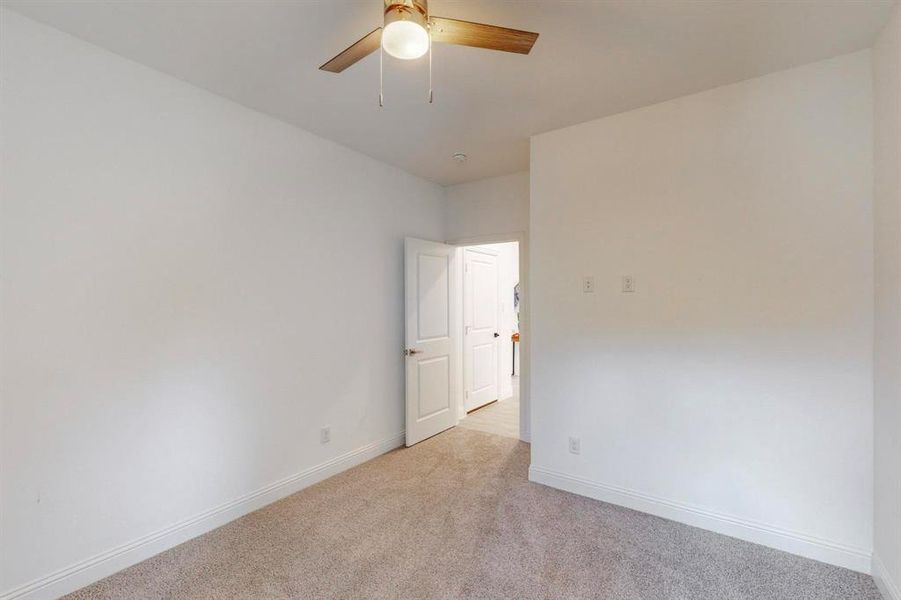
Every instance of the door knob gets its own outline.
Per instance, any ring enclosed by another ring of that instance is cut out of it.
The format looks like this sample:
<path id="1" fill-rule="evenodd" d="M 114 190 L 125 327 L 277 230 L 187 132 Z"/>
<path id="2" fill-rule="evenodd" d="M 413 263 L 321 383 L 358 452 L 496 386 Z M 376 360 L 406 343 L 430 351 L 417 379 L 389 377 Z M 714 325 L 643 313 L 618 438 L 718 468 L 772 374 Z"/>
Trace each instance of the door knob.
<path id="1" fill-rule="evenodd" d="M 499 333 L 495 332 L 494 331 L 493 337 L 497 338 L 499 337 Z"/>
<path id="2" fill-rule="evenodd" d="M 404 352 L 404 356 L 409 356 L 421 353 L 422 352 L 414 349 L 405 349 Z"/>

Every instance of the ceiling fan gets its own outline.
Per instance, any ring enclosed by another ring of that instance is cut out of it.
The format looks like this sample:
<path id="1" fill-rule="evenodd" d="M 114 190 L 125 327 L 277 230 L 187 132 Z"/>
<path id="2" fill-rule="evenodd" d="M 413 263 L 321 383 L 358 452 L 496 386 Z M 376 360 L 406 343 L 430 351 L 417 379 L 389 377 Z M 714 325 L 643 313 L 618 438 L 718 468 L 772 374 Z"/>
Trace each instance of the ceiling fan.
<path id="1" fill-rule="evenodd" d="M 539 34 L 520 30 L 429 15 L 428 0 L 384 0 L 384 18 L 383 27 L 378 27 L 319 67 L 323 71 L 339 73 L 378 49 L 400 59 L 413 60 L 429 54 L 430 87 L 431 89 L 431 46 L 433 42 L 453 44 L 523 54 L 529 53 Z M 432 102 L 432 92 L 430 88 L 428 101 Z M 379 104 L 382 105 L 382 94 L 380 89 Z"/>

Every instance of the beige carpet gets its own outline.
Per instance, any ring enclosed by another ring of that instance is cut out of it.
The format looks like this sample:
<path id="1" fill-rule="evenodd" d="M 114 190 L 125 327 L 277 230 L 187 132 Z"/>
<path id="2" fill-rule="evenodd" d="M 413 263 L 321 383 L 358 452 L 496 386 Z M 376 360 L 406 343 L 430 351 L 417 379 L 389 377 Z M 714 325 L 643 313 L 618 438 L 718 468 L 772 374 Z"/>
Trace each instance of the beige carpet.
<path id="1" fill-rule="evenodd" d="M 71 598 L 169 599 L 364 598 L 592 598 L 616 600 L 696 599 L 877 600 L 879 596 L 870 577 L 527 482 L 529 446 L 516 440 L 457 428 L 408 449 L 397 450 L 305 490 L 72 594 Z"/>

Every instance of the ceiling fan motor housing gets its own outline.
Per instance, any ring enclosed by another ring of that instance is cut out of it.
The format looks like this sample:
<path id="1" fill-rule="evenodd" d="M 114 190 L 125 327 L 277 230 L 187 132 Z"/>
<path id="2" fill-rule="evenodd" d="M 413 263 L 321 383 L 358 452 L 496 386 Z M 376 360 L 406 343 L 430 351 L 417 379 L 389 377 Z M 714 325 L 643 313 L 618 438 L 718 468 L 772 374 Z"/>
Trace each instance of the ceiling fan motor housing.
<path id="1" fill-rule="evenodd" d="M 428 32 L 428 13 L 427 0 L 384 0 L 385 5 L 384 14 L 384 26 L 386 27 L 391 23 L 399 21 L 410 21 L 419 25 Z"/>
<path id="2" fill-rule="evenodd" d="M 528 55 L 538 37 L 537 33 L 431 15 L 429 11 L 428 0 L 384 0 L 383 26 L 375 29 L 322 65 L 320 69 L 328 72 L 339 73 L 375 51 L 380 50 L 395 58 L 407 60 L 417 59 L 429 52 L 433 42 L 466 46 Z"/>

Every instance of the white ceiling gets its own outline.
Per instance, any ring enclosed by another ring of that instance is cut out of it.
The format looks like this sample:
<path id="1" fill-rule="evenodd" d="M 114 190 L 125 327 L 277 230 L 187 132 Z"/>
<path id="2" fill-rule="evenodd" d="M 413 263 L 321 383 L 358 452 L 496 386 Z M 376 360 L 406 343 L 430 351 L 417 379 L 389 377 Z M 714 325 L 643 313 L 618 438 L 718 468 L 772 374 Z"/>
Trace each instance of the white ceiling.
<path id="1" fill-rule="evenodd" d="M 317 70 L 320 64 L 381 23 L 382 0 L 236 0 L 213 2 L 206 0 L 62 0 L 40 1 L 10 0 L 4 6 L 154 68 L 439 183 L 450 184 L 528 169 L 530 135 L 868 47 L 887 18 L 894 0 L 684 0 L 524 1 L 430 0 L 432 14 L 540 32 L 531 54 L 526 56 L 455 46 L 435 46 L 433 62 L 435 103 L 427 104 L 427 61 L 385 60 L 385 108 L 377 107 L 379 57 L 375 53 L 339 75 Z M 451 156 L 461 150 L 470 160 L 458 165 Z"/>

